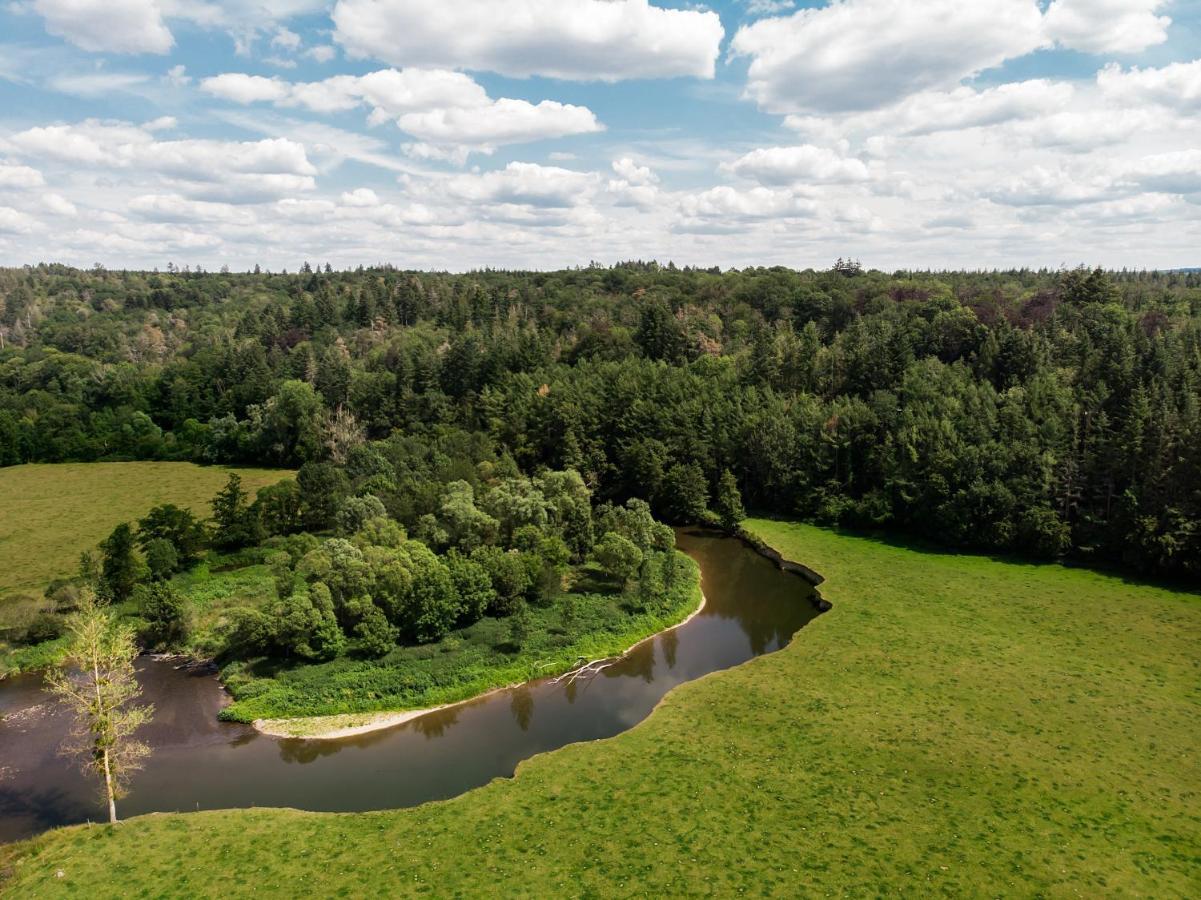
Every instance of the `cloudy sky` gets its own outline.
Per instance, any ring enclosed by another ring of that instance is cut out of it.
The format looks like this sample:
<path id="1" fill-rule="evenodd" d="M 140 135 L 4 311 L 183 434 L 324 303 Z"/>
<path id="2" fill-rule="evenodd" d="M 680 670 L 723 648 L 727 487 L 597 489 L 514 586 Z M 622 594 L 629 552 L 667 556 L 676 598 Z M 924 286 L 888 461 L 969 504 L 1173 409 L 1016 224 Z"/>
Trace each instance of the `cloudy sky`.
<path id="1" fill-rule="evenodd" d="M 52 261 L 113 266 L 295 267 L 304 261 L 461 270 L 485 266 L 548 268 L 642 257 L 700 265 L 779 264 L 823 267 L 848 254 L 880 268 L 1090 264 L 1137 267 L 1201 266 L 1201 0 L 726 0 L 712 3 L 617 0 L 0 0 L 0 264 Z"/>

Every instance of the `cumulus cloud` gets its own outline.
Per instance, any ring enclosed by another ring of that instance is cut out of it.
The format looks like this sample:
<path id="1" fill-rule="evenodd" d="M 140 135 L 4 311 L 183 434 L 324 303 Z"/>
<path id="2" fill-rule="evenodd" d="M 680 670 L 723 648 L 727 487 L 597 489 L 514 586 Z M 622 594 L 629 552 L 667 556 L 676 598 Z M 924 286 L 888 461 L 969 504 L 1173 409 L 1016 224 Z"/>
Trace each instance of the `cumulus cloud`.
<path id="1" fill-rule="evenodd" d="M 57 216 L 74 216 L 78 213 L 76 206 L 70 201 L 59 194 L 55 193 L 48 193 L 42 196 L 42 205 L 44 209 Z"/>
<path id="2" fill-rule="evenodd" d="M 87 51 L 95 52 L 164 54 L 169 51 L 175 42 L 163 19 L 160 4 L 154 0 L 34 0 L 33 9 L 43 17 L 47 31 Z"/>
<path id="3" fill-rule="evenodd" d="M 1107 98 L 1126 105 L 1154 104 L 1184 112 L 1201 112 L 1201 59 L 1189 62 L 1175 63 L 1159 68 L 1143 68 L 1133 67 L 1125 71 L 1117 63 L 1111 63 L 1099 72 L 1097 78 L 1098 87 Z"/>
<path id="4" fill-rule="evenodd" d="M 131 124 L 89 120 L 75 125 L 57 125 L 31 128 L 11 135 L 6 142 L 14 153 L 41 159 L 109 168 L 141 180 L 154 176 L 197 197 L 252 202 L 257 199 L 313 189 L 316 169 L 308 160 L 303 144 L 281 138 L 242 142 L 194 139 L 159 141 L 151 129 Z"/>
<path id="5" fill-rule="evenodd" d="M 646 186 L 658 183 L 659 177 L 648 167 L 639 165 L 629 157 L 624 157 L 612 162 L 612 169 L 621 180 L 633 185 Z"/>
<path id="6" fill-rule="evenodd" d="M 42 186 L 45 182 L 42 174 L 39 170 L 26 166 L 0 162 L 0 188 L 13 189 L 29 189 Z"/>
<path id="7" fill-rule="evenodd" d="M 817 213 L 817 203 L 811 199 L 802 197 L 789 190 L 760 187 L 742 190 L 730 186 L 723 185 L 686 195 L 678 203 L 684 226 L 698 227 L 706 223 L 709 227 L 731 228 L 751 220 L 807 218 Z"/>
<path id="8" fill-rule="evenodd" d="M 35 219 L 11 207 L 0 206 L 0 233 L 19 234 L 26 234 L 34 230 L 37 224 Z"/>
<path id="9" fill-rule="evenodd" d="M 668 9 L 653 6 L 646 0 L 509 0 L 503 4 L 488 0 L 461 0 L 433 5 L 421 0 L 339 0 L 332 13 L 336 39 L 351 55 L 377 58 L 393 64 L 486 70 L 516 77 L 536 75 L 566 79 L 614 81 L 622 79 L 685 76 L 712 78 L 723 32 L 718 14 L 708 11 Z"/>
<path id="10" fill-rule="evenodd" d="M 365 105 L 372 109 L 370 121 L 377 124 L 393 117 L 400 128 L 418 140 L 407 147 L 411 155 L 427 158 L 462 160 L 470 149 L 490 152 L 497 146 L 601 131 L 603 127 L 588 108 L 546 100 L 534 104 L 521 99 L 490 99 L 484 89 L 467 75 L 443 69 L 384 69 L 361 76 L 338 75 L 318 82 L 292 83 L 276 78 L 230 73 L 206 79 L 200 84 L 203 91 L 239 103 L 270 102 L 283 107 L 302 106 L 320 113 L 343 111 Z"/>
<path id="11" fill-rule="evenodd" d="M 868 167 L 860 159 L 844 156 L 831 149 L 806 144 L 788 147 L 758 148 L 732 162 L 722 164 L 722 170 L 743 177 L 750 178 L 768 186 L 780 186 L 810 183 L 846 183 L 867 181 L 871 176 Z"/>
<path id="12" fill-rule="evenodd" d="M 502 170 L 480 173 L 465 174 L 446 179 L 440 187 L 457 198 L 479 203 L 523 205 L 537 207 L 564 208 L 583 204 L 595 189 L 596 175 L 562 168 L 522 162 L 511 162 Z"/>
<path id="13" fill-rule="evenodd" d="M 785 125 L 801 133 L 831 136 L 850 134 L 886 134 L 912 136 L 990 126 L 1047 115 L 1063 109 L 1073 98 L 1075 91 L 1071 84 L 1043 79 L 1033 79 L 980 90 L 967 86 L 961 86 L 948 91 L 926 91 L 915 94 L 885 109 L 841 117 L 837 119 L 791 115 L 785 118 Z"/>
<path id="14" fill-rule="evenodd" d="M 746 92 L 766 110 L 784 113 L 819 113 L 880 108 L 918 91 L 952 87 L 966 77 L 1028 53 L 1045 43 L 1041 14 L 1033 0 L 994 0 L 988 3 L 965 3 L 960 0 L 926 0 L 920 3 L 901 3 L 894 0 L 847 0 L 824 7 L 802 9 L 789 16 L 762 19 L 739 29 L 732 41 L 731 53 L 751 58 Z"/>
<path id="15" fill-rule="evenodd" d="M 588 108 L 545 100 L 535 105 L 523 100 L 502 98 L 486 106 L 477 108 L 441 109 L 402 115 L 397 123 L 401 129 L 427 143 L 438 145 L 466 145 L 488 150 L 498 145 L 519 143 L 601 131 L 602 127 Z"/>
<path id="16" fill-rule="evenodd" d="M 1165 41 L 1171 18 L 1156 13 L 1169 4 L 1164 0 L 1054 0 L 1047 9 L 1045 16 L 1046 35 L 1061 46 L 1091 53 L 1134 53 Z"/>

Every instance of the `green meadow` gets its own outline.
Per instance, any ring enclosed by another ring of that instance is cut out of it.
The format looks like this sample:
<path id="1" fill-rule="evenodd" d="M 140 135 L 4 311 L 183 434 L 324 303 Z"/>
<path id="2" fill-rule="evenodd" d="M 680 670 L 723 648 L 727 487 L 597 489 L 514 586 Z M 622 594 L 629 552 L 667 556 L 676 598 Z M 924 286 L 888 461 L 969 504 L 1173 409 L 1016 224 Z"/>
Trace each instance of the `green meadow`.
<path id="1" fill-rule="evenodd" d="M 821 589 L 834 608 L 805 627 L 785 650 L 676 688 L 647 721 L 612 739 L 569 747 L 525 761 L 516 775 L 452 800 L 393 812 L 336 815 L 260 809 L 142 817 L 115 827 L 72 827 L 0 850 L 0 893 L 23 897 L 496 895 L 555 896 L 673 895 L 1032 896 L 1196 896 L 1201 886 L 1201 653 L 1201 595 L 1080 569 L 946 553 L 789 523 L 751 519 L 749 531 L 827 577 Z"/>
<path id="2" fill-rule="evenodd" d="M 99 463 L 32 464 L 0 468 L 0 495 L 5 513 L 0 518 L 0 605 L 7 594 L 38 593 L 53 579 L 75 574 L 80 553 L 93 548 L 119 523 L 139 519 L 155 506 L 168 503 L 191 509 L 200 518 L 209 516 L 209 502 L 233 472 L 240 475 L 249 494 L 290 474 L 282 470 L 254 468 L 207 467 L 183 462 L 103 462 Z"/>

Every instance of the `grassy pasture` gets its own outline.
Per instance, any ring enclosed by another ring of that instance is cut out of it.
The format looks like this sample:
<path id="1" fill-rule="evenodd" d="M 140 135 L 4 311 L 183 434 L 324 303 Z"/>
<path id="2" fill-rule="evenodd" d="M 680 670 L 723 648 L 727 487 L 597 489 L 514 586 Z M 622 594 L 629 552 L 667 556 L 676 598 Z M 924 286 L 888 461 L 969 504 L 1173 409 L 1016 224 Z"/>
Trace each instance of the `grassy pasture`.
<path id="1" fill-rule="evenodd" d="M 682 894 L 804 896 L 1196 896 L 1201 885 L 1201 762 L 1196 751 L 1201 715 L 1201 596 L 1078 569 L 936 552 L 794 524 L 752 519 L 748 528 L 782 552 L 828 577 L 821 590 L 834 609 L 808 625 L 786 650 L 676 688 L 648 720 L 614 739 L 572 746 L 528 760 L 516 774 L 453 800 L 395 812 L 335 815 L 264 809 L 143 817 L 116 827 L 73 827 L 0 850 L 0 893 L 45 897 L 380 895 L 661 896 Z"/>
<path id="2" fill-rule="evenodd" d="M 118 523 L 138 519 L 155 506 L 166 502 L 189 508 L 202 519 L 210 515 L 209 502 L 233 471 L 242 476 L 244 487 L 251 493 L 290 474 L 279 470 L 244 468 L 205 467 L 183 462 L 121 462 L 117 463 L 38 464 L 0 468 L 0 497 L 4 506 L 0 521 L 0 606 L 7 594 L 38 594 L 54 578 L 75 574 L 79 553 L 95 547 Z"/>

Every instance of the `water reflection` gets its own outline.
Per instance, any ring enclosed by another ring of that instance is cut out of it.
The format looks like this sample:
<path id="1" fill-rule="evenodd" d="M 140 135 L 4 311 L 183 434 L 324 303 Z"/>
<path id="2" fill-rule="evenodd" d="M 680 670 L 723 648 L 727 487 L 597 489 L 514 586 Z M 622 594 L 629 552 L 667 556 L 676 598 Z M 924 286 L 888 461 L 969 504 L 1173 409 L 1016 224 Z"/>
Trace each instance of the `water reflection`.
<path id="1" fill-rule="evenodd" d="M 511 690 L 510 708 L 515 722 L 523 732 L 528 731 L 533 717 L 535 701 L 533 693 L 528 686 L 522 686 Z"/>
<path id="2" fill-rule="evenodd" d="M 625 658 L 589 678 L 540 681 L 431 713 L 394 728 L 335 741 L 280 740 L 263 736 L 246 727 L 216 721 L 225 697 L 214 677 L 189 675 L 163 663 L 140 663 L 147 697 L 159 713 L 145 736 L 156 748 L 120 810 L 127 816 L 144 812 L 254 806 L 279 806 L 342 811 L 398 807 L 449 797 L 512 772 L 522 759 L 572 742 L 613 736 L 642 720 L 671 687 L 785 646 L 797 629 L 816 615 L 804 580 L 784 572 L 737 541 L 699 532 L 680 532 L 679 545 L 701 563 L 707 606 L 684 626 L 642 643 Z M 16 839 L 56 825 L 104 817 L 91 785 L 56 752 L 65 721 L 55 707 L 36 708 L 47 700 L 35 678 L 0 682 L 0 715 L 17 712 L 0 725 L 0 840 Z"/>

